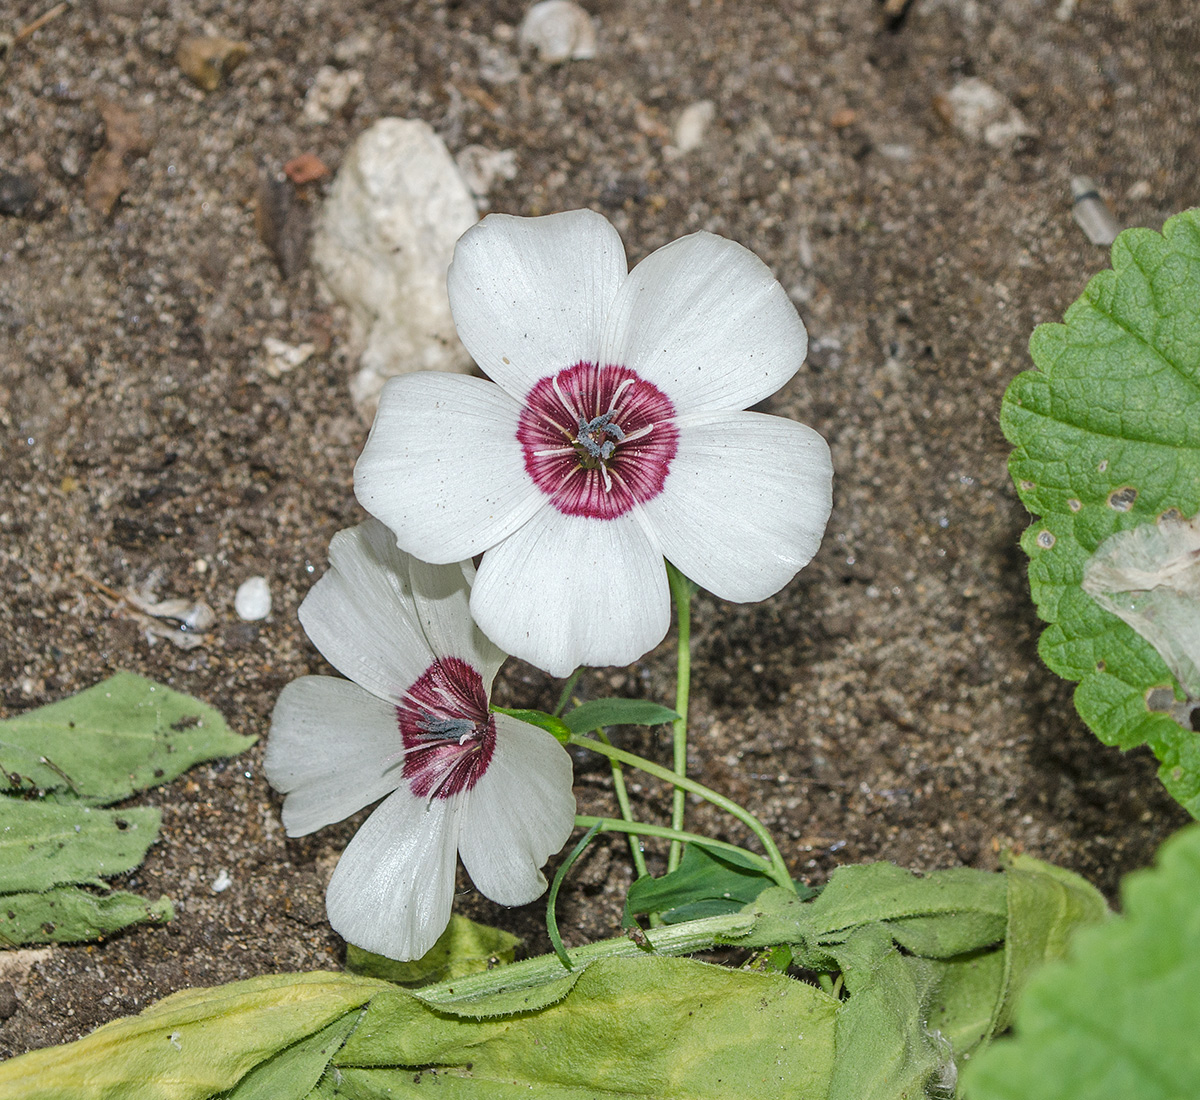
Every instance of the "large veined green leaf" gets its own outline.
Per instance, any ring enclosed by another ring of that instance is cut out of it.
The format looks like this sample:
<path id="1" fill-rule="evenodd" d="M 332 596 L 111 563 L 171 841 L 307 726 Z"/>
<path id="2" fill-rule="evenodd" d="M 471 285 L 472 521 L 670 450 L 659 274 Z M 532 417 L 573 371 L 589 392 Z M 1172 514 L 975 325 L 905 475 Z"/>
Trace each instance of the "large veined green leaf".
<path id="1" fill-rule="evenodd" d="M 1130 874 L 1122 884 L 1123 916 L 1077 933 L 1064 960 L 1045 967 L 1031 979 L 1016 1006 L 1013 1038 L 1001 1040 L 977 1057 L 964 1073 L 964 1094 L 972 1100 L 1188 1100 L 1200 1094 L 1200 887 L 1200 825 L 1192 825 L 1171 837 L 1162 847 L 1156 868 Z"/>
<path id="2" fill-rule="evenodd" d="M 1029 347 L 1039 369 L 1019 374 L 1005 394 L 1000 424 L 1014 448 L 1009 467 L 1024 505 L 1039 518 L 1023 535 L 1033 597 L 1048 627 L 1040 639 L 1040 654 L 1053 671 L 1080 684 L 1074 697 L 1079 713 L 1103 742 L 1126 749 L 1146 742 L 1160 759 L 1160 777 L 1172 795 L 1195 816 L 1200 816 L 1200 736 L 1182 726 L 1165 703 L 1184 696 L 1181 687 L 1156 649 L 1116 615 L 1102 609 L 1081 587 L 1086 564 L 1109 536 L 1174 515 L 1193 518 L 1200 510 L 1200 212 L 1190 210 L 1167 221 L 1162 235 L 1136 228 L 1120 234 L 1112 249 L 1112 269 L 1094 276 L 1060 323 L 1037 327 Z"/>
<path id="3" fill-rule="evenodd" d="M 219 712 L 195 699 L 130 673 L 122 672 L 81 693 L 0 722 L 0 767 L 21 789 L 53 793 L 105 806 L 137 792 L 172 780 L 198 762 L 240 753 L 256 740 L 231 733 Z"/>

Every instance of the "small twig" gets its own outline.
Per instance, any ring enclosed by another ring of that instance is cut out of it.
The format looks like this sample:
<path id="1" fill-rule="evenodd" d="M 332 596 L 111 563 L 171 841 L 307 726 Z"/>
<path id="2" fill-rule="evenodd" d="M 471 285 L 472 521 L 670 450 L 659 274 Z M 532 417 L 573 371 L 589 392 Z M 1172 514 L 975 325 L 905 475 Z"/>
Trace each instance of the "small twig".
<path id="1" fill-rule="evenodd" d="M 126 596 L 87 574 L 82 572 L 77 572 L 75 575 L 91 585 L 105 595 L 122 604 L 128 605 L 131 603 Z"/>
<path id="2" fill-rule="evenodd" d="M 71 5 L 67 0 L 63 0 L 16 33 L 13 40 L 14 44 L 18 43 L 29 37 L 44 26 L 67 11 Z"/>

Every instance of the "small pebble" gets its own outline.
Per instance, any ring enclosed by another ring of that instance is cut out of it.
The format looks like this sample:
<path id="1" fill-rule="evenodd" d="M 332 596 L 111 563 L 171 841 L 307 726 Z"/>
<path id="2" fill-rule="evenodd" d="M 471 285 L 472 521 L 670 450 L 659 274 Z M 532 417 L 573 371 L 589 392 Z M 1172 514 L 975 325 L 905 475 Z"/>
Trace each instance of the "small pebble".
<path id="1" fill-rule="evenodd" d="M 15 1014 L 19 1006 L 15 989 L 12 983 L 4 980 L 0 985 L 0 1020 L 6 1020 Z"/>
<path id="2" fill-rule="evenodd" d="M 519 41 L 522 47 L 535 49 L 543 62 L 554 64 L 572 60 L 588 60 L 596 57 L 596 36 L 595 27 L 589 14 L 572 0 L 542 0 L 527 11 L 519 30 Z"/>
<path id="3" fill-rule="evenodd" d="M 253 622 L 263 620 L 270 614 L 272 607 L 272 597 L 267 579 L 261 576 L 254 576 L 243 582 L 237 590 L 234 603 L 235 611 L 239 618 L 246 622 Z"/>
<path id="4" fill-rule="evenodd" d="M 220 869 L 212 884 L 212 892 L 217 893 L 225 892 L 233 883 L 233 879 L 225 869 Z"/>
<path id="5" fill-rule="evenodd" d="M 482 145 L 472 144 L 461 149 L 455 157 L 455 162 L 464 181 L 475 196 L 484 198 L 498 179 L 513 180 L 517 174 L 516 153 L 512 150 L 492 150 Z"/>
<path id="6" fill-rule="evenodd" d="M 706 99 L 690 104 L 682 110 L 675 124 L 673 135 L 673 145 L 680 154 L 685 154 L 699 147 L 702 143 L 709 126 L 715 117 L 716 109 L 714 102 Z"/>
<path id="7" fill-rule="evenodd" d="M 222 82 L 249 54 L 250 50 L 247 44 L 218 36 L 184 38 L 176 50 L 176 62 L 182 72 L 200 88 L 207 92 L 215 91 Z"/>
<path id="8" fill-rule="evenodd" d="M 10 216 L 22 216 L 37 194 L 36 184 L 28 177 L 0 170 L 0 214 Z"/>

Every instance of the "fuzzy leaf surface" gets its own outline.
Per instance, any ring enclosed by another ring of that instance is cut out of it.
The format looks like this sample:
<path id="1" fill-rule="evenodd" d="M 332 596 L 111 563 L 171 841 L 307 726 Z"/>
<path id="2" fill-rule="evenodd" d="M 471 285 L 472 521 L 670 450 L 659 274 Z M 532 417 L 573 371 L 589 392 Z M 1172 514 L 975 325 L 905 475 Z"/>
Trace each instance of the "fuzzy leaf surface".
<path id="1" fill-rule="evenodd" d="M 1080 931 L 1071 943 L 1067 958 L 1039 971 L 1029 982 L 1016 1007 L 1013 1038 L 1001 1040 L 973 1060 L 964 1075 L 964 1095 L 971 1100 L 1110 1100 L 1117 1097 L 1136 1097 L 1140 1100 L 1185 1100 L 1196 1095 L 1200 1069 L 1200 909 L 1200 825 L 1191 825 L 1165 841 L 1155 867 L 1129 875 L 1122 884 L 1122 916 Z"/>
<path id="2" fill-rule="evenodd" d="M 138 676 L 123 671 L 81 693 L 0 722 L 0 767 L 22 789 L 52 792 L 61 798 L 77 798 L 92 804 L 106 805 L 128 797 L 133 793 L 170 781 L 198 762 L 238 754 L 256 740 L 232 733 L 217 710 L 188 696 Z"/>
<path id="3" fill-rule="evenodd" d="M 151 844 L 157 839 L 162 812 L 152 807 L 105 810 L 75 803 L 39 803 L 8 796 L 0 797 L 0 894 L 43 891 L 62 884 L 104 885 L 99 877 L 120 874 L 139 866 Z"/>
<path id="4" fill-rule="evenodd" d="M 676 711 L 651 701 L 620 698 L 602 698 L 586 701 L 563 716 L 563 721 L 572 733 L 581 735 L 604 727 L 622 725 L 645 725 L 650 726 L 673 722 L 680 717 Z"/>
<path id="5" fill-rule="evenodd" d="M 165 922 L 173 917 L 173 906 L 167 897 L 154 901 L 136 894 L 120 891 L 99 896 L 75 886 L 60 886 L 44 892 L 21 892 L 0 895 L 0 944 L 8 946 L 23 944 L 72 943 L 94 940 L 134 924 Z"/>
<path id="6" fill-rule="evenodd" d="M 1160 761 L 1159 776 L 1169 791 L 1193 816 L 1200 816 L 1200 739 L 1169 714 L 1148 707 L 1153 688 L 1168 687 L 1182 699 L 1181 688 L 1154 647 L 1115 615 L 1101 609 L 1081 588 L 1085 564 L 1110 534 L 1153 522 L 1173 508 L 1185 518 L 1200 513 L 1200 211 L 1188 211 L 1167 221 L 1162 234 L 1135 228 L 1122 233 L 1112 247 L 1112 269 L 1094 276 L 1060 323 L 1038 326 L 1029 346 L 1038 369 L 1019 374 L 1005 393 L 1000 426 L 1014 447 L 1008 467 L 1024 504 L 1038 518 L 1023 537 L 1033 598 L 1047 626 L 1038 649 L 1051 670 L 1079 684 L 1074 698 L 1078 712 L 1104 743 L 1125 749 L 1147 743 Z"/>

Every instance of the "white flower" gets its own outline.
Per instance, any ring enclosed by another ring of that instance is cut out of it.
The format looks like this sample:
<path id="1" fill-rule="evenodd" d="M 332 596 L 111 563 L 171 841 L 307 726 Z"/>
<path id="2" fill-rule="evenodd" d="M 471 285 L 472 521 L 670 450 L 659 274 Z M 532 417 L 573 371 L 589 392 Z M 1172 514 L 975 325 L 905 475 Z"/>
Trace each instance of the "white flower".
<path id="1" fill-rule="evenodd" d="M 309 675 L 286 685 L 274 710 L 264 764 L 268 781 L 285 795 L 283 818 L 288 836 L 303 836 L 385 798 L 346 847 L 328 887 L 327 906 L 331 926 L 352 944 L 398 959 L 419 958 L 431 947 L 449 922 L 458 854 L 480 892 L 503 905 L 522 905 L 541 894 L 547 883 L 539 868 L 566 842 L 575 821 L 571 761 L 563 747 L 547 732 L 487 709 L 490 685 L 505 656 L 473 625 L 468 611 L 470 565 L 432 566 L 408 557 L 381 523 L 373 520 L 335 535 L 330 546 L 331 568 L 303 600 L 299 615 L 307 633 L 324 656 L 352 681 Z"/>
<path id="2" fill-rule="evenodd" d="M 825 441 L 812 429 L 782 418 L 740 411 L 770 395 L 792 377 L 806 356 L 806 331 L 782 287 L 753 253 L 726 239 L 700 232 L 661 248 L 629 272 L 618 233 L 601 215 L 585 210 L 527 219 L 491 214 L 459 239 L 449 277 L 450 306 L 462 341 L 491 380 L 417 372 L 388 382 L 354 479 L 359 500 L 394 531 L 399 545 L 424 560 L 445 563 L 484 553 L 471 598 L 471 612 L 484 633 L 507 651 L 561 677 L 580 664 L 627 664 L 664 637 L 670 613 L 664 556 L 695 582 L 726 600 L 762 600 L 782 588 L 815 554 L 831 508 L 832 465 Z"/>

